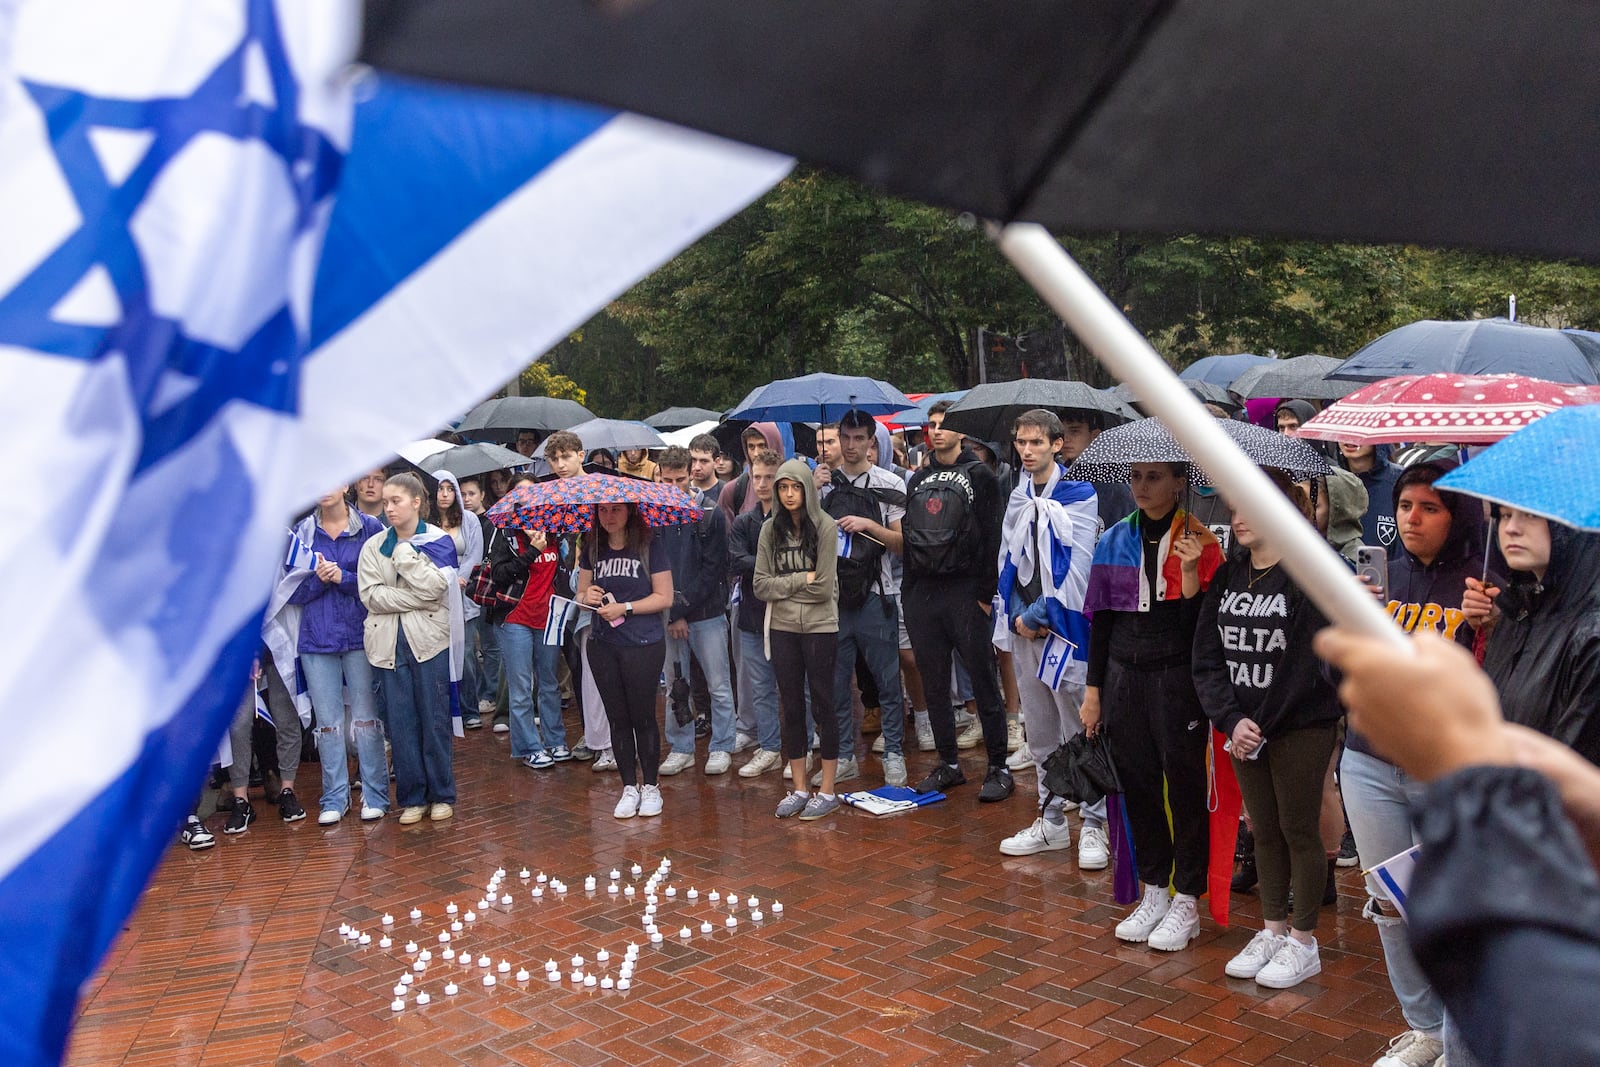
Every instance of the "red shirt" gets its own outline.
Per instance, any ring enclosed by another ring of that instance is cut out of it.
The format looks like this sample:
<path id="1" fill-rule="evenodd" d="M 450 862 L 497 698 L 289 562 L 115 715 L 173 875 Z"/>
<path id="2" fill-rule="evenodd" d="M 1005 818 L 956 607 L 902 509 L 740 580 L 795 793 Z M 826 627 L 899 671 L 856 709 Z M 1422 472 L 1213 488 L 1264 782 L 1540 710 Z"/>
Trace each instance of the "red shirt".
<path id="1" fill-rule="evenodd" d="M 559 543 L 550 543 L 530 564 L 529 576 L 525 591 L 520 601 L 506 616 L 506 622 L 519 624 L 542 631 L 546 624 L 549 612 L 549 603 L 560 559 Z M 525 535 L 518 535 L 516 546 L 518 551 L 527 551 Z"/>

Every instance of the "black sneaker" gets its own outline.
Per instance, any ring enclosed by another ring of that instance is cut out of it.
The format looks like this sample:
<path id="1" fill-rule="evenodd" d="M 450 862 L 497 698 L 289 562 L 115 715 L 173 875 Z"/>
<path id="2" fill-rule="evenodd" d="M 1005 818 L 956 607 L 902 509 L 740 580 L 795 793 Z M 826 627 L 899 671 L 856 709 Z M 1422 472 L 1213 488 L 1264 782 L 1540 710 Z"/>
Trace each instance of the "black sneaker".
<path id="1" fill-rule="evenodd" d="M 697 738 L 709 737 L 712 728 L 709 715 L 697 717 L 695 724 L 695 732 Z"/>
<path id="2" fill-rule="evenodd" d="M 952 766 L 940 763 L 920 782 L 914 788 L 917 793 L 943 792 L 955 786 L 965 784 L 967 780 L 962 769 L 958 766 Z"/>
<path id="3" fill-rule="evenodd" d="M 1347 828 L 1342 838 L 1338 855 L 1336 861 L 1336 866 L 1342 868 L 1354 867 L 1359 865 L 1359 858 L 1352 832 Z"/>
<path id="4" fill-rule="evenodd" d="M 213 847 L 215 843 L 215 837 L 196 816 L 190 815 L 180 835 L 180 842 L 193 851 L 200 851 Z"/>
<path id="5" fill-rule="evenodd" d="M 1230 883 L 1230 892 L 1241 893 L 1249 893 L 1258 883 L 1258 875 L 1254 851 L 1253 835 L 1248 826 L 1241 821 L 1239 828 L 1235 856 L 1235 872 Z"/>
<path id="6" fill-rule="evenodd" d="M 1014 791 L 1014 783 L 1010 770 L 1001 764 L 989 768 L 984 782 L 977 797 L 980 802 L 998 802 L 1009 798 Z"/>
<path id="7" fill-rule="evenodd" d="M 282 822 L 291 823 L 305 819 L 307 813 L 297 800 L 292 788 L 285 787 L 279 792 L 278 805 Z"/>
<path id="8" fill-rule="evenodd" d="M 253 808 L 248 799 L 236 798 L 230 815 L 224 827 L 224 832 L 231 835 L 245 832 L 256 817 Z"/>

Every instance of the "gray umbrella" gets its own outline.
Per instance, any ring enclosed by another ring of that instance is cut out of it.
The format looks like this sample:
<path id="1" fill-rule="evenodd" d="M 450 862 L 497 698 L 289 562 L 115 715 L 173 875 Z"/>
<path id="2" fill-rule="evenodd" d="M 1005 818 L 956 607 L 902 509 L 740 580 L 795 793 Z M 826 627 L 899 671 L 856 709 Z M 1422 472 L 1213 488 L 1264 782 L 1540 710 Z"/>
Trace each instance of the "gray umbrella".
<path id="1" fill-rule="evenodd" d="M 570 427 L 595 417 L 586 407 L 571 400 L 542 396 L 496 398 L 483 402 L 466 415 L 456 428 L 457 432 L 481 438 L 497 440 L 514 440 L 518 430 L 535 430 L 542 434 Z"/>
<path id="2" fill-rule="evenodd" d="M 655 429 L 637 421 L 605 419 L 592 419 L 567 428 L 578 437 L 586 453 L 600 447 L 615 452 L 637 449 L 663 449 L 667 445 Z M 544 458 L 544 443 L 534 453 L 535 457 Z"/>
<path id="3" fill-rule="evenodd" d="M 1182 384 L 1194 395 L 1204 403 L 1214 403 L 1231 412 L 1240 410 L 1242 404 L 1232 396 L 1227 388 L 1202 379 L 1182 379 Z M 1124 383 L 1111 388 L 1110 392 L 1120 400 L 1141 410 L 1139 401 L 1132 388 L 1128 384 Z"/>
<path id="4" fill-rule="evenodd" d="M 670 407 L 647 417 L 642 422 L 658 430 L 669 431 L 683 429 L 706 421 L 717 422 L 722 418 L 722 413 L 699 407 Z"/>
<path id="5" fill-rule="evenodd" d="M 1056 411 L 1084 411 L 1098 415 L 1104 423 L 1113 424 L 1140 419 L 1139 414 L 1109 391 L 1097 389 L 1080 382 L 1048 379 L 1021 379 L 1009 382 L 984 384 L 974 387 L 945 412 L 943 427 L 984 441 L 1003 442 L 1011 439 L 1014 421 L 1023 412 L 1038 408 Z"/>
<path id="6" fill-rule="evenodd" d="M 1337 369 L 1345 362 L 1337 358 L 1318 355 L 1303 355 L 1259 364 L 1244 371 L 1230 386 L 1231 391 L 1248 399 L 1271 397 L 1290 399 L 1323 400 L 1339 399 L 1356 390 L 1362 383 L 1323 379 L 1325 375 Z"/>
<path id="7" fill-rule="evenodd" d="M 454 447 L 422 458 L 416 465 L 429 473 L 437 473 L 442 470 L 448 470 L 459 478 L 469 477 L 500 469 L 508 469 L 527 465 L 533 462 L 527 457 L 514 451 L 492 443 L 476 443 Z"/>
<path id="8" fill-rule="evenodd" d="M 1076 480 L 1103 483 L 1130 482 L 1133 463 L 1189 462 L 1189 482 L 1193 487 L 1211 484 L 1204 470 L 1192 461 L 1164 424 L 1154 418 L 1104 430 L 1084 451 L 1068 470 L 1067 476 Z M 1305 442 L 1250 424 L 1228 420 L 1218 424 L 1257 466 L 1277 468 L 1299 481 L 1314 476 L 1325 476 L 1332 471 L 1328 461 Z"/>

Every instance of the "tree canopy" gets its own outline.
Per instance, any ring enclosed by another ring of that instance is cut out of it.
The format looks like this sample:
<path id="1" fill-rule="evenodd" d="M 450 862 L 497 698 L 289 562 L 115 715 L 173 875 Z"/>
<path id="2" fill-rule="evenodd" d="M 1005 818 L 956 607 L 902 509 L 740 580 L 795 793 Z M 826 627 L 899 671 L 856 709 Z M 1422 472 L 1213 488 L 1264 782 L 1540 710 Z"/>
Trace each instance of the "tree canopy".
<path id="1" fill-rule="evenodd" d="M 548 368 L 587 392 L 590 408 L 611 416 L 638 417 L 676 403 L 726 408 L 763 381 L 816 371 L 863 373 L 888 380 L 910 392 L 970 386 L 978 380 L 977 333 L 1011 335 L 1060 329 L 1060 323 L 971 221 L 928 206 L 879 195 L 856 183 L 816 171 L 802 170 L 634 287 L 547 355 Z M 1505 314 L 1509 295 L 1516 294 L 1520 318 L 1546 325 L 1600 328 L 1600 268 L 1407 246 L 1373 246 L 1248 238 L 1113 234 L 1063 236 L 1063 243 L 1166 358 L 1177 368 L 1210 353 L 1242 351 L 1347 355 L 1383 332 L 1422 318 L 1460 319 Z M 1078 348 L 1073 366 L 1096 370 Z"/>

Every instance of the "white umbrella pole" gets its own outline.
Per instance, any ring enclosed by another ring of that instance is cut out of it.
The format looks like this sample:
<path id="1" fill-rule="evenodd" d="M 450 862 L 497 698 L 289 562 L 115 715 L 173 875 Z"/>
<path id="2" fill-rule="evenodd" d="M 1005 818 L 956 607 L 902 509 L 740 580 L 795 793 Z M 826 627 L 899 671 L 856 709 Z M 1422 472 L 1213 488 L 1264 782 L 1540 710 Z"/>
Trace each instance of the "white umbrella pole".
<path id="1" fill-rule="evenodd" d="M 1037 224 L 1010 224 L 993 233 L 998 247 L 1112 374 L 1132 387 L 1143 406 L 1159 417 L 1225 496 L 1245 513 L 1263 541 L 1281 550 L 1283 565 L 1330 619 L 1342 626 L 1408 646 L 1404 635 L 1331 547 L 1233 442 L 1154 350 L 1051 235 Z"/>

